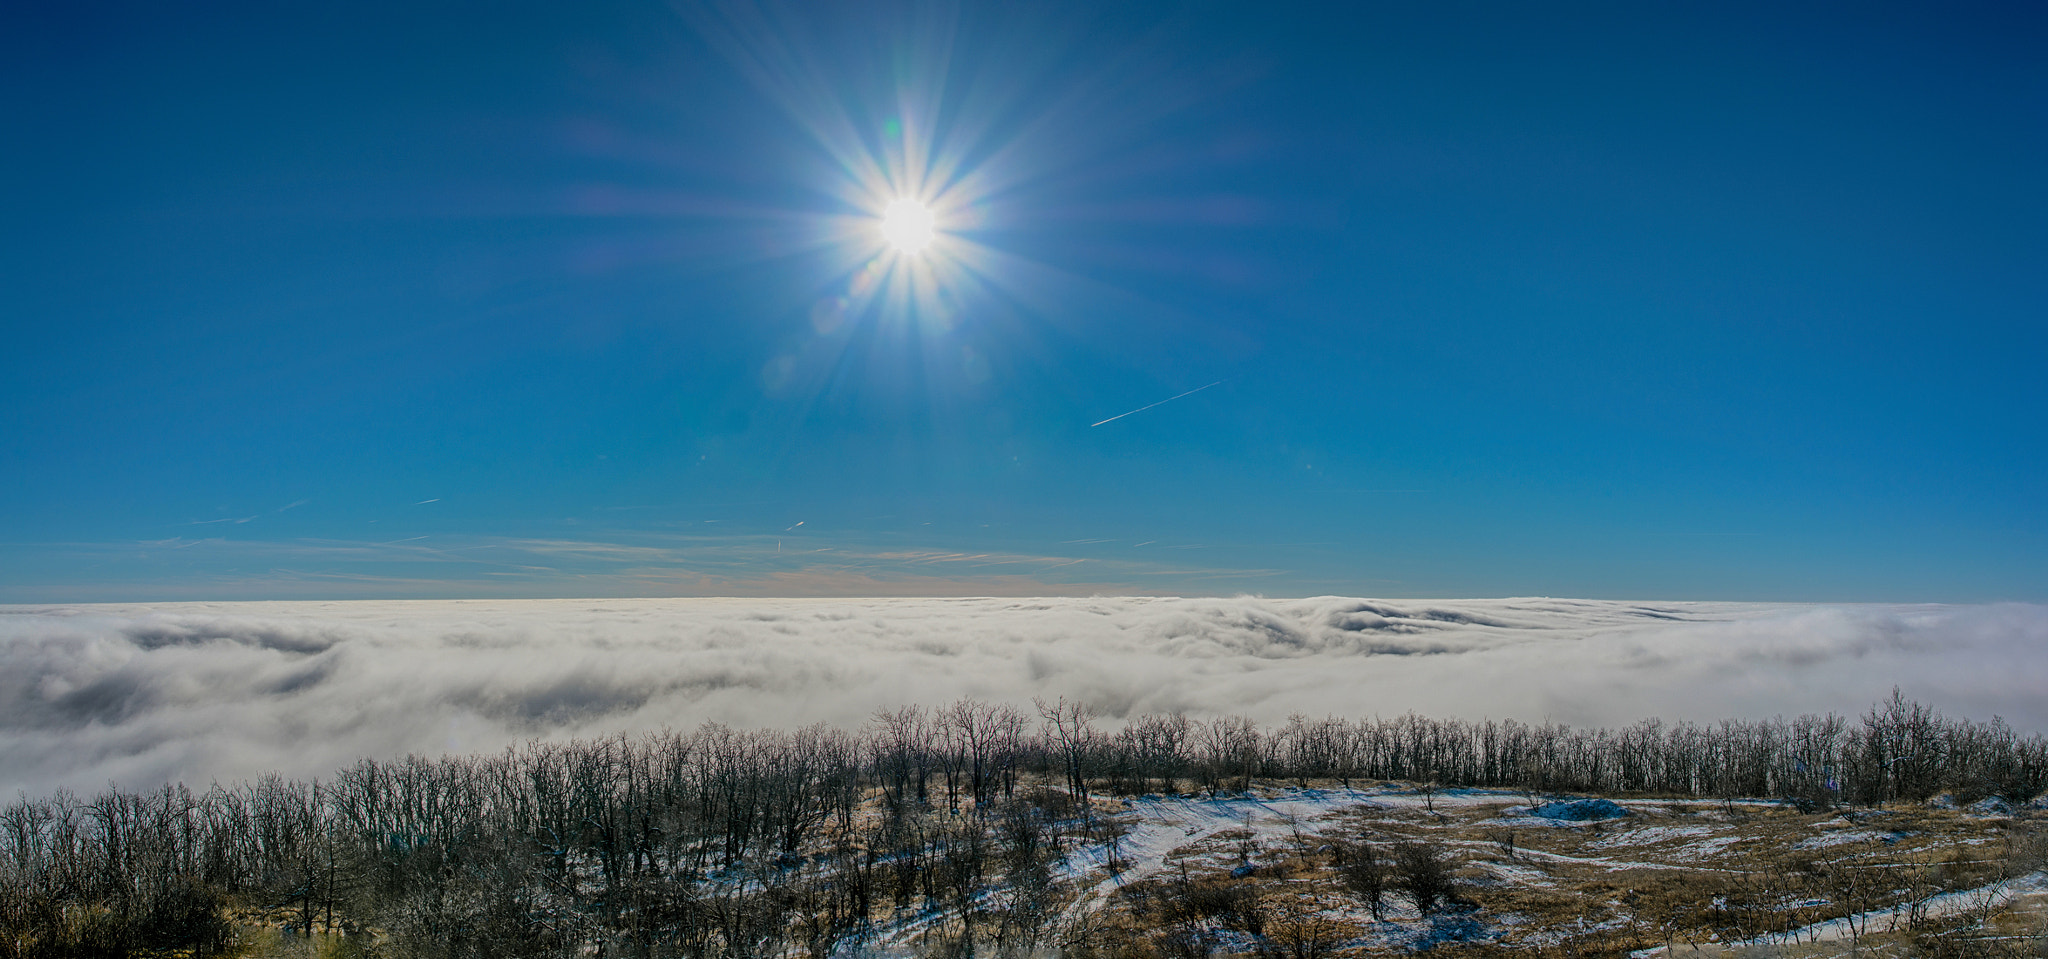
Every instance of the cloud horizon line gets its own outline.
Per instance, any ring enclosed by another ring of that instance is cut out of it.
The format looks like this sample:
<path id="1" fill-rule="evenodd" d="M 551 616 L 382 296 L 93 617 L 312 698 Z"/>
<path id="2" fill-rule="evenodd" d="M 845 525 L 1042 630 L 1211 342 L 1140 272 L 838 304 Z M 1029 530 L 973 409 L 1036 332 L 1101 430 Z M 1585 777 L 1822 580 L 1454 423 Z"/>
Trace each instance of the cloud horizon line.
<path id="1" fill-rule="evenodd" d="M 1063 697 L 1117 718 L 1146 713 L 1244 715 L 1268 724 L 1292 715 L 1422 714 L 1614 726 L 1653 716 L 1675 721 L 1859 711 L 1894 687 L 1953 716 L 2002 717 L 2017 729 L 2048 731 L 2048 605 L 1831 605 L 1597 601 L 1576 599 L 1436 600 L 1033 596 L 1028 598 L 620 598 L 87 604 L 0 607 L 0 790 L 249 777 L 271 771 L 315 775 L 356 758 L 487 750 L 530 739 L 584 736 L 714 721 L 744 727 L 856 722 L 891 704 L 969 699 L 1020 704 Z"/>

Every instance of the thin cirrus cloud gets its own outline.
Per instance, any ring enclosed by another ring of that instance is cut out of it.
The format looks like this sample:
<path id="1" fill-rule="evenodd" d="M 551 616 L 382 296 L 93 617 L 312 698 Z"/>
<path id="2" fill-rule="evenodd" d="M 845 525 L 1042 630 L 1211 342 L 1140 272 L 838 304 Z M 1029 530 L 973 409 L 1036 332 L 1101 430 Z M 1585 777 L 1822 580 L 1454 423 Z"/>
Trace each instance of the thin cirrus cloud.
<path id="1" fill-rule="evenodd" d="M 319 777 L 358 758 L 493 750 L 528 739 L 630 733 L 716 721 L 739 725 L 858 724 L 880 707 L 972 697 L 1027 706 L 1033 697 L 1064 697 L 1098 706 L 1109 725 L 1136 713 L 1176 711 L 1199 717 L 1239 712 L 1270 724 L 1292 714 L 1365 716 L 1405 713 L 1615 725 L 1658 714 L 1672 720 L 1861 710 L 1895 686 L 1954 715 L 2003 717 L 2024 731 L 2048 730 L 2048 608 L 2037 606 L 1823 606 L 1551 600 L 1381 601 L 1329 597 L 1294 599 L 1125 597 L 1103 598 L 628 599 L 218 603 L 0 607 L 0 793 L 237 780 L 272 772 Z"/>
<path id="2" fill-rule="evenodd" d="M 1145 594 L 1208 588 L 1218 592 L 1254 590 L 1286 571 L 1256 568 L 1226 568 L 1075 554 L 906 548 L 819 537 L 641 535 L 624 540 L 415 535 L 374 542 L 325 539 L 267 540 L 191 537 L 120 543 L 44 544 L 36 568 L 1 569 L 0 602 L 93 602 L 108 599 L 331 599 L 587 596 L 934 596 Z"/>

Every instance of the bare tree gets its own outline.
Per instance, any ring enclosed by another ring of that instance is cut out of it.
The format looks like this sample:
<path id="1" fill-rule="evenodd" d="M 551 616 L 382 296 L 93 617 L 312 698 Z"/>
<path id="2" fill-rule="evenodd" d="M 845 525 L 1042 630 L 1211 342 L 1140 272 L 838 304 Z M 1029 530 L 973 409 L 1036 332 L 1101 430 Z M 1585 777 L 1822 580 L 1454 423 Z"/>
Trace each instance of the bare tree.
<path id="1" fill-rule="evenodd" d="M 1040 699 L 1033 700 L 1041 716 L 1043 735 L 1058 753 L 1067 789 L 1075 801 L 1085 806 L 1088 794 L 1085 761 L 1090 750 L 1096 743 L 1097 735 L 1093 727 L 1094 708 L 1089 705 L 1062 699 L 1050 704 Z"/>

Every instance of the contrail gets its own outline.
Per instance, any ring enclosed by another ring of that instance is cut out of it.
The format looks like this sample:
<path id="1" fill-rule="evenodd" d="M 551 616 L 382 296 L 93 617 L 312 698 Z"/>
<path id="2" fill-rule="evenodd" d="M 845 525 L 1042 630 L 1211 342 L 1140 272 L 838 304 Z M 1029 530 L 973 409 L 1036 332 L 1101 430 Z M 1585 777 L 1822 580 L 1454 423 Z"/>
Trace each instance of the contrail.
<path id="1" fill-rule="evenodd" d="M 1100 426 L 1113 421 L 1135 414 L 1192 394 L 1219 385 L 1226 381 L 1217 381 L 1162 400 L 1092 424 L 1091 428 Z"/>

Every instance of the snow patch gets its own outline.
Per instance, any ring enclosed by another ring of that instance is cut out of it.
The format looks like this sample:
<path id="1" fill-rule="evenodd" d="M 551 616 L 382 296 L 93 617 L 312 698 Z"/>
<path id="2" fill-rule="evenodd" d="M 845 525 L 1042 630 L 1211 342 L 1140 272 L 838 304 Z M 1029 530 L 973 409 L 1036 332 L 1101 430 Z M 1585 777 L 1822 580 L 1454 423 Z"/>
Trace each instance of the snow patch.
<path id="1" fill-rule="evenodd" d="M 1631 814 L 1626 808 L 1608 799 L 1581 799 L 1575 800 L 1546 802 L 1531 809 L 1527 815 L 1543 819 L 1578 822 L 1601 820 L 1625 817 Z"/>

